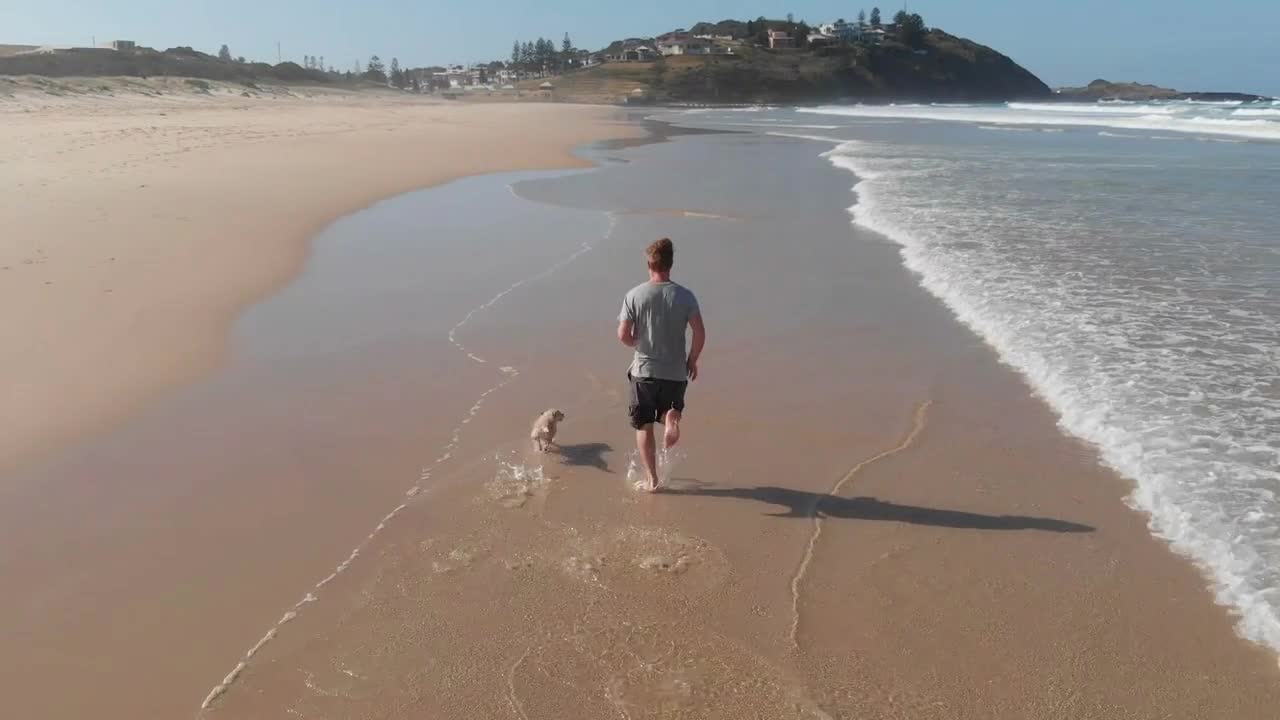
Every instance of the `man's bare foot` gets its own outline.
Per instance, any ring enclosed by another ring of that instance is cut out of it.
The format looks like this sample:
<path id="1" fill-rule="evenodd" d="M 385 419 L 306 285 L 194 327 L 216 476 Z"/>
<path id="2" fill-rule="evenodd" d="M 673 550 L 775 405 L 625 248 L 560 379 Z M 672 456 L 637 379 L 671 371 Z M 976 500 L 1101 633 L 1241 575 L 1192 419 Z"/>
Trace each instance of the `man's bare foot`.
<path id="1" fill-rule="evenodd" d="M 679 419 L 669 417 L 664 427 L 664 446 L 667 450 L 673 447 L 678 443 L 680 435 Z"/>
<path id="2" fill-rule="evenodd" d="M 658 478 L 651 476 L 648 481 L 648 485 L 646 489 L 648 493 L 656 493 L 660 488 L 660 484 Z"/>

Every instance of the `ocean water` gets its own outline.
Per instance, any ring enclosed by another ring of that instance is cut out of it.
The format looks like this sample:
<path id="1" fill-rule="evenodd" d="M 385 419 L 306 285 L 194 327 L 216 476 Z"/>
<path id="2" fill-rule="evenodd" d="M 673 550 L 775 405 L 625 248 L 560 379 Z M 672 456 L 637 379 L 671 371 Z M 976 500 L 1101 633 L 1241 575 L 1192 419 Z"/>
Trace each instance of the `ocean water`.
<path id="1" fill-rule="evenodd" d="M 1056 411 L 1064 430 L 1095 445 L 1106 462 L 1132 481 L 1131 506 L 1149 514 L 1151 530 L 1200 566 L 1219 602 L 1238 612 L 1241 635 L 1280 651 L 1280 222 L 1280 101 L 1257 103 L 1062 104 L 702 109 L 664 116 L 682 124 L 797 138 L 797 152 L 823 153 L 832 164 L 850 171 L 852 221 L 893 239 L 919 282 L 1000 353 Z"/>

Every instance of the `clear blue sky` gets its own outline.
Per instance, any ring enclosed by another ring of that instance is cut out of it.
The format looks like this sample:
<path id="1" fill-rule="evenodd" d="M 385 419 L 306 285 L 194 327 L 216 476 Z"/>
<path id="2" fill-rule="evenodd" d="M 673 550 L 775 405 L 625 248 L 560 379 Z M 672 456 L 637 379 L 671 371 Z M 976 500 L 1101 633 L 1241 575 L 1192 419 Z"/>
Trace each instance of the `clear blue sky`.
<path id="1" fill-rule="evenodd" d="M 300 60 L 303 55 L 325 56 L 326 63 L 345 69 L 373 54 L 411 66 L 507 58 L 513 40 L 548 36 L 558 41 L 568 31 L 577 46 L 596 49 L 619 37 L 652 35 L 699 21 L 793 14 L 812 23 L 842 16 L 851 19 L 870 1 L 800 0 L 640 0 L 634 3 L 605 0 L 482 1 L 478 0 L 0 0 L 0 43 L 80 44 L 120 37 L 158 48 L 185 44 L 213 53 L 226 42 L 235 54 L 274 62 L 278 40 L 286 59 Z M 1149 82 L 1185 89 L 1240 90 L 1280 95 L 1280 0 L 1224 0 L 1216 3 L 1181 0 L 969 0 L 916 0 L 910 7 L 932 25 L 995 47 L 1053 85 L 1082 84 L 1098 77 Z M 881 5 L 888 17 L 901 5 Z"/>

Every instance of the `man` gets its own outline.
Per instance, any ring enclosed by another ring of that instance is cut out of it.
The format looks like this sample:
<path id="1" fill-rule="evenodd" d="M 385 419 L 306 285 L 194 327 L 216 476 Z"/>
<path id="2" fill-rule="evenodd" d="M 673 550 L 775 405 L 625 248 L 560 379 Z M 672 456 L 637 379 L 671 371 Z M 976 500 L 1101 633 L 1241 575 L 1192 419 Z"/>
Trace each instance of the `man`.
<path id="1" fill-rule="evenodd" d="M 637 444 L 647 477 L 649 491 L 657 491 L 659 483 L 656 467 L 654 422 L 664 424 L 664 447 L 669 448 L 678 443 L 687 382 L 697 379 L 699 358 L 705 343 L 705 329 L 697 301 L 692 291 L 670 280 L 674 251 L 672 240 L 664 238 L 651 244 L 646 251 L 650 280 L 626 293 L 619 318 L 618 337 L 623 344 L 636 350 L 627 376 L 631 384 L 629 415 L 637 434 Z M 692 328 L 692 344 L 686 356 L 686 327 Z"/>

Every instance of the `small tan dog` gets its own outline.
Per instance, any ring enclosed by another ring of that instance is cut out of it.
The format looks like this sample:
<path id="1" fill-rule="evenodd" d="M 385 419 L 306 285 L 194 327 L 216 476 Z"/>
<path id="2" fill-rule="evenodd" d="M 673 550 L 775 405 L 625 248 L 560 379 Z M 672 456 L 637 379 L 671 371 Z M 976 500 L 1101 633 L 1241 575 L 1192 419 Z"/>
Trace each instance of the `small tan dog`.
<path id="1" fill-rule="evenodd" d="M 532 427 L 530 436 L 539 452 L 546 452 L 549 447 L 554 446 L 558 447 L 554 442 L 557 431 L 558 423 L 564 420 L 565 416 L 563 412 L 553 408 L 545 411 L 536 419 Z"/>

